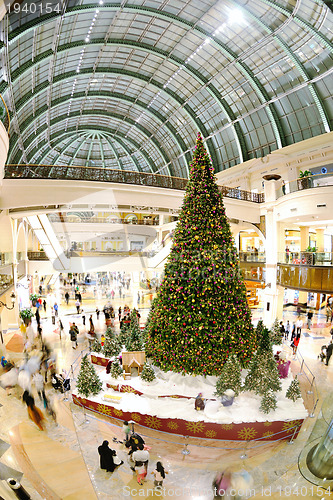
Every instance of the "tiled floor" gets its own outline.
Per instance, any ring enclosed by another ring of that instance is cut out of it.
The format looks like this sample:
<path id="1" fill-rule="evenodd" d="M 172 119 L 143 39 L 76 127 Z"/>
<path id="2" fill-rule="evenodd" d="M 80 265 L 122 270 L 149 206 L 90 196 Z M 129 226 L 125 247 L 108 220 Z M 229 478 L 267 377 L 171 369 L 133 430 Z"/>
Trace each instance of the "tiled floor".
<path id="1" fill-rule="evenodd" d="M 224 442 L 188 439 L 189 455 L 182 455 L 185 439 L 138 427 L 138 432 L 145 436 L 146 443 L 151 447 L 149 473 L 157 461 L 161 458 L 168 473 L 164 482 L 165 489 L 161 494 L 153 490 L 152 477 L 150 473 L 144 486 L 139 486 L 127 462 L 127 456 L 123 445 L 111 442 L 114 437 L 121 438 L 120 422 L 112 421 L 93 413 L 85 415 L 80 408 L 64 400 L 64 396 L 50 389 L 57 415 L 57 425 L 50 419 L 45 432 L 40 431 L 28 418 L 25 408 L 19 399 L 20 393 L 14 389 L 9 397 L 4 390 L 0 388 L 0 414 L 1 418 L 0 439 L 11 445 L 1 448 L 0 469 L 1 479 L 8 476 L 5 466 L 10 467 L 21 481 L 34 500 L 44 499 L 88 500 L 96 498 L 106 499 L 145 498 L 174 498 L 198 500 L 212 499 L 211 485 L 216 472 L 229 468 L 234 471 L 245 469 L 251 473 L 253 482 L 252 498 L 296 498 L 298 486 L 301 498 L 330 498 L 328 493 L 323 494 L 313 485 L 304 479 L 298 470 L 298 457 L 307 441 L 316 418 L 307 418 L 295 442 L 257 443 Z M 326 367 L 317 358 L 321 345 L 330 341 L 329 326 L 324 323 L 325 317 L 315 317 L 314 325 L 311 331 L 303 330 L 299 351 L 306 362 L 299 377 L 308 409 L 312 410 L 316 395 L 306 395 L 312 379 L 307 367 L 315 374 L 319 400 L 315 414 L 317 416 L 323 398 L 329 393 L 333 379 L 333 366 Z M 68 307 L 62 305 L 60 312 L 66 332 L 60 340 L 57 328 L 51 324 L 50 318 L 43 321 L 43 333 L 57 355 L 58 370 L 74 365 L 74 371 L 79 365 L 80 351 L 87 347 L 85 332 L 81 317 L 74 315 L 73 303 Z M 105 439 L 109 440 L 111 447 L 116 448 L 124 463 L 113 474 L 100 470 L 97 446 Z M 72 350 L 68 333 L 68 322 L 74 319 L 80 328 L 79 350 Z M 22 357 L 16 332 L 7 333 L 5 340 L 8 347 L 13 346 L 13 351 L 7 351 L 15 361 Z M 85 301 L 84 307 L 88 325 L 89 312 L 95 311 L 95 300 Z M 7 500 L 14 498 L 2 480 L 0 484 L 0 494 Z M 131 308 L 132 302 L 130 296 L 123 299 L 116 298 L 113 302 L 116 307 L 127 303 Z M 300 373 L 300 359 L 292 360 L 293 373 Z M 282 346 L 291 360 L 290 342 Z M 147 315 L 149 303 L 146 299 L 145 309 L 141 310 L 143 318 Z M 103 313 L 98 324 L 94 318 L 98 330 L 103 328 Z M 293 311 L 285 311 L 285 318 L 293 319 Z M 254 317 L 260 317 L 260 311 L 254 311 Z M 104 301 L 99 301 L 98 305 L 101 309 Z"/>

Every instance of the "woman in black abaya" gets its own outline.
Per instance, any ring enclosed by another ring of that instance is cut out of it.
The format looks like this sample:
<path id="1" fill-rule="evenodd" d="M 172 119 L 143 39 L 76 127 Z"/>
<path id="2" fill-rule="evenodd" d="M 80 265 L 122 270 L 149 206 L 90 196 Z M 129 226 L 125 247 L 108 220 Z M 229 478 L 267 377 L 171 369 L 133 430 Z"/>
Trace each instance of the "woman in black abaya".
<path id="1" fill-rule="evenodd" d="M 98 452 L 100 456 L 100 469 L 104 469 L 108 472 L 113 472 L 115 468 L 115 465 L 113 459 L 113 452 L 114 451 L 109 448 L 109 442 L 105 440 L 98 448 Z"/>

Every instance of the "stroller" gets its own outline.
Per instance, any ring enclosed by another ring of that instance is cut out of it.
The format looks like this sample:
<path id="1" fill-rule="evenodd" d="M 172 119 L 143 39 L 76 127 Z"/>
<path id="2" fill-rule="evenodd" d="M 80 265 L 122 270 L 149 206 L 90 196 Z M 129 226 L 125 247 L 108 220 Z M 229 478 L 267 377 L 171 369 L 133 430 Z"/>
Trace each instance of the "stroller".
<path id="1" fill-rule="evenodd" d="M 51 379 L 52 387 L 56 390 L 60 390 L 61 393 L 63 393 L 70 390 L 70 379 L 64 379 L 64 377 L 60 374 L 52 374 Z"/>
<path id="2" fill-rule="evenodd" d="M 319 355 L 318 354 L 318 359 L 322 360 L 321 361 L 321 362 L 325 362 L 326 358 L 327 350 L 327 345 L 323 345 L 322 347 L 321 345 L 321 351 Z"/>

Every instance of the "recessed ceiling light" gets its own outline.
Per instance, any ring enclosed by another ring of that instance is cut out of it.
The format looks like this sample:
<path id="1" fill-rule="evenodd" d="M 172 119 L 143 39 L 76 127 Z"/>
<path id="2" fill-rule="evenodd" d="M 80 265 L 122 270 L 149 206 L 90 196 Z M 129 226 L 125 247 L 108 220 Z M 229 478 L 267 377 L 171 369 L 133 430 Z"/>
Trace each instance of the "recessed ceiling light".
<path id="1" fill-rule="evenodd" d="M 103 5 L 104 1 L 102 0 L 100 0 L 99 3 L 99 5 Z"/>
<path id="2" fill-rule="evenodd" d="M 85 43 L 86 41 L 88 43 L 90 39 L 88 38 L 90 37 L 86 37 L 85 39 Z"/>

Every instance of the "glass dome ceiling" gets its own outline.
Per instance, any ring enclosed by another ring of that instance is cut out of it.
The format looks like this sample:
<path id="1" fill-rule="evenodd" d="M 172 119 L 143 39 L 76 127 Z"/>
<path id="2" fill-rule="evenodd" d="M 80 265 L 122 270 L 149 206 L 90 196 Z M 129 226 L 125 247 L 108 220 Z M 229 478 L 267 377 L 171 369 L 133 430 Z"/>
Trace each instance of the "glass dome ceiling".
<path id="1" fill-rule="evenodd" d="M 216 171 L 221 171 L 249 159 L 264 156 L 276 149 L 333 130 L 332 5 L 328 0 L 138 0 L 116 2 L 99 0 L 57 0 L 32 2 L 24 0 L 16 3 L 2 21 L 0 49 L 1 59 L 0 90 L 10 110 L 12 123 L 8 163 L 36 163 L 48 165 L 74 165 L 153 172 L 186 178 L 197 131 L 203 135 Z"/>

